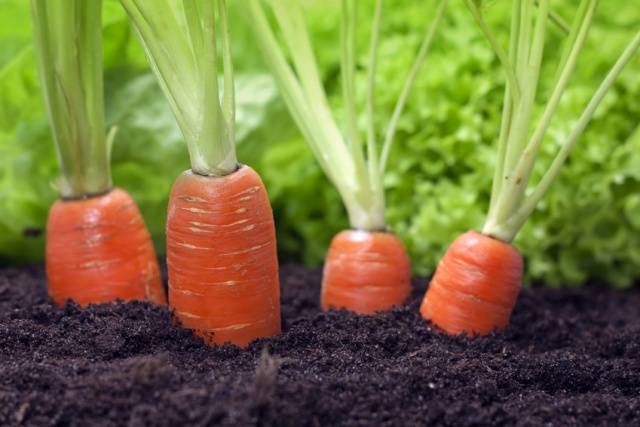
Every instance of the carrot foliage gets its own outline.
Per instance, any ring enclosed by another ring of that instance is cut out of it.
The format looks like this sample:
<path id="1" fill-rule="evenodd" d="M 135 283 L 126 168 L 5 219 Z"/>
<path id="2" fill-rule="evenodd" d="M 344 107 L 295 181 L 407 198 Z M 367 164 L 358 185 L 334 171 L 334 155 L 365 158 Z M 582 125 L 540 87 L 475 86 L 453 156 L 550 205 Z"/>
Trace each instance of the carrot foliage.
<path id="1" fill-rule="evenodd" d="M 110 162 L 110 150 L 114 132 L 105 136 L 103 90 L 101 1 L 71 0 L 31 0 L 35 50 L 40 82 L 44 92 L 45 104 L 52 129 L 62 175 L 54 184 L 62 197 L 75 198 L 104 192 L 111 187 Z"/>
<path id="2" fill-rule="evenodd" d="M 484 233 L 508 242 L 512 241 L 526 220 L 531 214 L 559 172 L 570 151 L 584 131 L 602 100 L 621 72 L 640 46 L 640 31 L 636 34 L 610 70 L 581 114 L 567 138 L 563 140 L 557 154 L 536 186 L 527 194 L 527 188 L 539 150 L 562 98 L 583 47 L 596 12 L 598 0 L 581 0 L 566 37 L 549 96 L 538 120 L 534 121 L 534 112 L 545 45 L 545 35 L 551 21 L 555 22 L 561 29 L 565 27 L 562 19 L 551 12 L 549 0 L 526 0 L 513 2 L 509 47 L 505 50 L 483 16 L 484 8 L 481 0 L 465 0 L 469 9 L 483 32 L 505 71 L 506 81 L 496 166 L 493 179 L 492 193 L 488 217 L 483 229 Z"/>
<path id="3" fill-rule="evenodd" d="M 375 131 L 374 98 L 377 53 L 383 5 L 382 0 L 376 1 L 370 41 L 366 98 L 366 138 L 362 137 L 358 122 L 355 87 L 357 14 L 358 10 L 356 0 L 342 0 L 341 70 L 343 99 L 345 110 L 344 133 L 332 113 L 320 76 L 302 10 L 298 0 L 272 0 L 268 2 L 291 59 L 292 66 L 287 60 L 284 49 L 280 46 L 259 0 L 247 2 L 251 24 L 256 34 L 256 40 L 273 75 L 292 116 L 321 167 L 338 190 L 346 207 L 352 227 L 369 230 L 385 229 L 385 211 L 382 179 L 392 145 L 397 124 L 417 74 L 431 45 L 445 9 L 446 0 L 440 0 L 432 23 L 428 26 L 412 67 L 409 72 L 382 141 L 379 141 Z"/>
<path id="4" fill-rule="evenodd" d="M 195 173 L 212 176 L 225 175 L 235 171 L 237 165 L 235 149 L 235 103 L 233 70 L 230 54 L 227 12 L 225 0 L 120 0 L 141 40 L 149 62 L 167 98 L 188 146 L 192 169 Z M 223 72 L 224 77 L 221 89 L 218 80 L 218 72 Z M 216 39 L 219 30 L 220 41 Z M 221 49 L 221 59 L 217 56 Z"/>

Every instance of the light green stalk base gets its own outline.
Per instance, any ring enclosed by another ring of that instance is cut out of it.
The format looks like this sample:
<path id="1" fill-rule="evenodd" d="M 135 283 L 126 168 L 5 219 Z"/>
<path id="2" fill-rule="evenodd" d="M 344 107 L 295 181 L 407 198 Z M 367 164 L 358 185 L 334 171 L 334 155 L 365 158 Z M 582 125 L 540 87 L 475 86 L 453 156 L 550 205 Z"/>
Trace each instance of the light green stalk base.
<path id="1" fill-rule="evenodd" d="M 55 185 L 63 198 L 74 198 L 103 193 L 111 188 L 110 153 L 115 129 L 105 136 L 103 88 L 101 2 L 82 0 L 31 0 L 35 49 L 39 78 L 44 93 L 45 103 L 57 151 L 61 174 Z"/>

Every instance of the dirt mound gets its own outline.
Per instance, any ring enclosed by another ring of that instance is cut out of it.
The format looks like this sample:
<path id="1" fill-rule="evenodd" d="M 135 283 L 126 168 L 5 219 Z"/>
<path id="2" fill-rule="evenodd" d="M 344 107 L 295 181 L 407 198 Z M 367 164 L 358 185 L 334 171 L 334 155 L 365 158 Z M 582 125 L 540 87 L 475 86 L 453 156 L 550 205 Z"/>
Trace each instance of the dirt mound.
<path id="1" fill-rule="evenodd" d="M 403 425 L 590 425 L 640 425 L 640 289 L 620 293 L 595 286 L 577 290 L 524 289 L 510 326 L 505 332 L 486 338 L 470 340 L 439 334 L 420 318 L 417 308 L 424 289 L 424 281 L 417 281 L 409 306 L 375 316 L 358 316 L 343 312 L 319 312 L 318 305 L 320 272 L 287 265 L 282 270 L 284 332 L 280 337 L 256 341 L 246 352 L 230 346 L 209 349 L 187 331 L 174 327 L 169 311 L 142 302 L 98 305 L 82 311 L 72 303 L 61 309 L 52 306 L 46 295 L 42 270 L 0 270 L 0 425 L 60 426 L 292 425 Z"/>

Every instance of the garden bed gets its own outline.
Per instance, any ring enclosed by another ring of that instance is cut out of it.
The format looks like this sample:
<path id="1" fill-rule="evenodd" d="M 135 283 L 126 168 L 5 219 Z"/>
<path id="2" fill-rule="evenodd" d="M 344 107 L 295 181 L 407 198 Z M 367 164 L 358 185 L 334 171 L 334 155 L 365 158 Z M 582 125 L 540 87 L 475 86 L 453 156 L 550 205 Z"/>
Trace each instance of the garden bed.
<path id="1" fill-rule="evenodd" d="M 425 280 L 418 280 L 409 306 L 387 313 L 369 317 L 339 312 L 321 313 L 318 308 L 320 272 L 291 265 L 282 268 L 283 335 L 254 343 L 246 352 L 229 346 L 209 349 L 187 331 L 173 327 L 169 311 L 140 302 L 99 305 L 83 311 L 71 304 L 62 309 L 53 307 L 46 296 L 42 269 L 0 269 L 0 425 L 154 426 L 197 425 L 543 425 L 640 425 L 640 289 L 620 292 L 594 286 L 576 290 L 524 289 L 508 330 L 492 337 L 471 340 L 448 337 L 431 329 L 417 311 Z"/>

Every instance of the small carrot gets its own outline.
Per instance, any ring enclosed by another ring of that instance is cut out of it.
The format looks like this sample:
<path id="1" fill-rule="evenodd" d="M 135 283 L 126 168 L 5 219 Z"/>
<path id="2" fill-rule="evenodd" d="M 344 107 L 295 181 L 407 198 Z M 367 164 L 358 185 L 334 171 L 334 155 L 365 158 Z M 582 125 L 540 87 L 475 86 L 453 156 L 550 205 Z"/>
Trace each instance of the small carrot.
<path id="1" fill-rule="evenodd" d="M 336 235 L 332 241 L 327 255 L 323 276 L 321 299 L 322 308 L 326 310 L 330 308 L 344 308 L 361 314 L 370 314 L 403 304 L 410 293 L 410 260 L 402 241 L 392 233 L 384 232 L 370 232 L 362 230 L 345 230 Z"/>
<path id="2" fill-rule="evenodd" d="M 243 347 L 256 338 L 267 337 L 280 333 L 280 296 L 274 220 L 267 193 L 258 174 L 248 166 L 238 165 L 235 148 L 235 97 L 226 5 L 224 0 L 181 2 L 170 0 L 121 0 L 142 42 L 153 69 L 169 101 L 189 149 L 191 168 L 176 179 L 170 195 L 167 225 L 167 258 L 169 278 L 169 303 L 180 323 L 204 338 L 208 344 L 230 343 Z M 222 66 L 217 54 L 217 25 L 219 29 Z M 218 71 L 223 73 L 223 91 L 218 86 Z"/>
<path id="3" fill-rule="evenodd" d="M 484 10 L 479 2 L 466 0 L 467 5 L 489 42 L 505 71 L 506 85 L 496 164 L 488 216 L 481 233 L 473 231 L 463 234 L 450 246 L 438 266 L 424 298 L 421 308 L 422 316 L 450 334 L 466 333 L 484 335 L 507 326 L 516 301 L 523 272 L 523 261 L 518 251 L 511 243 L 552 183 L 572 148 L 584 131 L 600 103 L 624 67 L 640 47 L 640 31 L 631 41 L 598 88 L 571 132 L 561 144 L 557 154 L 533 191 L 527 190 L 537 155 L 584 44 L 597 7 L 597 0 L 581 0 L 564 46 L 549 100 L 542 110 L 538 123 L 534 127 L 533 114 L 542 65 L 545 37 L 548 22 L 560 20 L 551 10 L 549 0 L 526 0 L 513 2 L 510 50 L 505 52 L 483 16 Z"/>
<path id="4" fill-rule="evenodd" d="M 450 334 L 468 333 L 485 335 L 496 329 L 504 328 L 508 323 L 519 292 L 523 271 L 523 261 L 521 255 L 513 245 L 492 238 L 475 231 L 469 231 L 456 239 L 448 249 L 440 262 L 423 301 L 420 310 L 422 315 Z"/>
<path id="5" fill-rule="evenodd" d="M 386 230 L 383 180 L 397 125 L 419 71 L 426 57 L 444 13 L 447 0 L 438 0 L 434 20 L 428 25 L 413 64 L 409 70 L 383 138 L 378 139 L 374 117 L 374 98 L 379 35 L 383 11 L 383 0 L 376 0 L 373 17 L 367 73 L 366 114 L 366 139 L 360 135 L 356 107 L 356 69 L 357 11 L 360 1 L 344 0 L 342 6 L 341 75 L 346 123 L 341 127 L 334 118 L 316 64 L 311 42 L 300 3 L 296 1 L 268 2 L 288 48 L 291 61 L 289 62 L 272 28 L 260 1 L 247 2 L 248 15 L 259 46 L 291 114 L 322 169 L 338 191 L 346 208 L 352 230 L 343 231 L 334 237 L 325 261 L 321 298 L 322 309 L 339 308 L 368 314 L 402 304 L 408 295 L 410 288 L 410 262 L 403 244 L 395 235 L 378 230 Z"/>
<path id="6" fill-rule="evenodd" d="M 81 305 L 105 302 L 121 299 L 125 300 L 146 299 L 159 304 L 165 304 L 165 297 L 154 249 L 142 217 L 135 203 L 128 193 L 117 187 L 107 193 L 79 200 L 59 200 L 51 207 L 47 227 L 46 264 L 49 294 L 57 304 L 62 304 L 69 298 Z"/>
<path id="7" fill-rule="evenodd" d="M 114 134 L 105 135 L 103 91 L 101 1 L 71 0 L 32 0 L 32 13 L 36 55 L 39 75 L 62 173 L 56 184 L 61 197 L 51 208 L 47 224 L 46 265 L 49 294 L 58 305 L 70 299 L 82 305 L 112 301 L 116 299 L 148 299 L 154 303 L 165 304 L 165 298 L 153 245 L 138 208 L 126 191 L 112 188 L 110 165 L 110 149 Z"/>
<path id="8" fill-rule="evenodd" d="M 178 178 L 172 189 L 169 205 L 167 229 L 167 251 L 169 274 L 169 302 L 183 326 L 195 330 L 206 339 L 217 344 L 229 342 L 245 347 L 253 338 L 275 335 L 280 332 L 279 289 L 274 223 L 268 196 L 258 174 L 248 166 L 241 166 L 238 171 L 223 177 L 205 177 L 187 171 Z"/>

